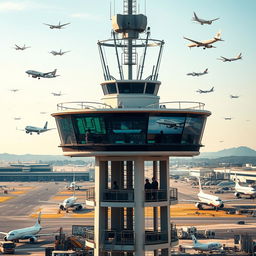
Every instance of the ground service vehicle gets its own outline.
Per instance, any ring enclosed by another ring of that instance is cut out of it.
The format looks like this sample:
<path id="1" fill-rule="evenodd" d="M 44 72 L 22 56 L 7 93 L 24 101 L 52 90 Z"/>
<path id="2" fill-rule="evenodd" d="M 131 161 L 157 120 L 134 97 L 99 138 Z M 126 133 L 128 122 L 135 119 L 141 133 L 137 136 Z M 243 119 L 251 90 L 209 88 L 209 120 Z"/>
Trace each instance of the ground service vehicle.
<path id="1" fill-rule="evenodd" d="M 14 254 L 15 250 L 15 243 L 11 241 L 0 241 L 0 252 L 6 254 Z"/>

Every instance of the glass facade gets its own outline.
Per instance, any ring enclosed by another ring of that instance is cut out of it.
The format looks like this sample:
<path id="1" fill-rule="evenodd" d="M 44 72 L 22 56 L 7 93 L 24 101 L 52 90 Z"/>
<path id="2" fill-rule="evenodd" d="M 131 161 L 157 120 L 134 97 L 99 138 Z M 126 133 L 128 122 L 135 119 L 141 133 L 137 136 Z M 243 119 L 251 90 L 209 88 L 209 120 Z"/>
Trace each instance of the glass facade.
<path id="1" fill-rule="evenodd" d="M 89 114 L 75 114 L 71 115 L 57 116 L 56 120 L 62 144 L 91 145 L 154 145 L 195 145 L 200 146 L 202 131 L 206 117 L 202 115 L 194 114 L 178 114 L 132 113 L 99 113 Z"/>

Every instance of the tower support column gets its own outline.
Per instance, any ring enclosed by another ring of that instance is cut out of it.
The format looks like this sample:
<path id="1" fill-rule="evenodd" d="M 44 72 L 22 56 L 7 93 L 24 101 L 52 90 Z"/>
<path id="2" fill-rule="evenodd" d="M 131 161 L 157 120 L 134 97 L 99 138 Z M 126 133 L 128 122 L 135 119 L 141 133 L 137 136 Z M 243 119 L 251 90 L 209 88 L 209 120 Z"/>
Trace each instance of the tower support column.
<path id="1" fill-rule="evenodd" d="M 144 161 L 143 157 L 136 157 L 134 161 L 134 201 L 135 205 L 134 210 L 135 224 L 135 228 L 134 228 L 136 240 L 135 249 L 135 256 L 141 256 L 145 255 L 144 246 L 145 229 L 144 208 Z"/>

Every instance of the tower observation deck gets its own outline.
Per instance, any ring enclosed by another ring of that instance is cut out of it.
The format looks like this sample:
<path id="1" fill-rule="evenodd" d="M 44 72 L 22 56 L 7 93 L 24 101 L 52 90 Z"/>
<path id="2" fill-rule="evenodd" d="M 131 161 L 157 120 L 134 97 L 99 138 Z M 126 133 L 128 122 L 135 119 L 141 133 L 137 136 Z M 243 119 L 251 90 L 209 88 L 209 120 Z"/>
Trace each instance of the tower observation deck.
<path id="1" fill-rule="evenodd" d="M 178 244 L 175 227 L 170 221 L 170 205 L 177 203 L 177 189 L 169 187 L 169 157 L 176 156 L 194 156 L 199 154 L 203 132 L 207 118 L 211 113 L 204 109 L 204 104 L 199 102 L 180 101 L 170 102 L 160 102 L 158 91 L 161 83 L 158 79 L 164 41 L 151 38 L 150 29 L 147 25 L 147 17 L 142 14 L 137 14 L 137 0 L 123 0 L 123 14 L 118 14 L 112 18 L 112 38 L 107 40 L 98 41 L 98 45 L 104 80 L 101 84 L 104 96 L 100 102 L 73 102 L 59 103 L 57 112 L 52 114 L 56 121 L 64 155 L 75 157 L 95 157 L 95 186 L 87 191 L 86 198 L 86 203 L 95 208 L 94 228 L 87 231 L 86 246 L 93 248 L 95 256 L 106 255 L 116 256 L 121 255 L 133 256 L 154 255 L 170 255 L 170 247 Z M 154 181 L 148 185 L 144 184 L 146 179 Z M 145 57 L 150 54 L 150 61 Z"/>

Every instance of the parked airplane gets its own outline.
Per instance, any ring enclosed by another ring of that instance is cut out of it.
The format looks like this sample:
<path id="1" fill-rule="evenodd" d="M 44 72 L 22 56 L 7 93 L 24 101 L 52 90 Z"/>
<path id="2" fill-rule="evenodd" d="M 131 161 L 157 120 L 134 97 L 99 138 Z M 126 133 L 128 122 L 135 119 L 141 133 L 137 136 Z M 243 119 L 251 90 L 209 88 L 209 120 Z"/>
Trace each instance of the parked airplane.
<path id="1" fill-rule="evenodd" d="M 199 41 L 193 40 L 186 37 L 183 38 L 192 42 L 192 44 L 189 44 L 188 47 L 203 47 L 203 49 L 210 48 L 214 48 L 212 47 L 216 48 L 216 47 L 212 45 L 214 43 L 220 41 L 224 41 L 221 38 L 221 32 L 218 32 L 214 37 L 214 38 L 207 40 L 199 42 L 201 41 Z"/>
<path id="2" fill-rule="evenodd" d="M 18 46 L 16 43 L 14 49 L 17 50 L 24 50 L 28 48 L 32 48 L 29 46 L 25 46 L 25 44 L 22 46 Z"/>
<path id="3" fill-rule="evenodd" d="M 60 75 L 56 75 L 57 69 L 53 70 L 55 71 L 47 72 L 45 73 L 32 70 L 27 70 L 26 72 L 28 75 L 29 77 L 30 75 L 34 78 L 36 78 L 40 79 L 41 77 L 44 78 L 54 78 Z"/>
<path id="4" fill-rule="evenodd" d="M 31 136 L 33 132 L 37 133 L 39 135 L 41 133 L 51 130 L 55 129 L 56 128 L 52 128 L 48 129 L 47 127 L 48 123 L 47 120 L 43 128 L 31 126 L 26 126 L 25 128 L 25 132 L 30 134 Z"/>
<path id="5" fill-rule="evenodd" d="M 193 235 L 191 235 L 192 241 L 193 239 L 193 244 L 192 249 L 203 252 L 204 251 L 211 251 L 209 252 L 215 251 L 219 251 L 221 250 L 223 246 L 222 244 L 218 242 L 202 243 L 198 242 L 195 236 Z"/>
<path id="6" fill-rule="evenodd" d="M 50 93 L 54 96 L 60 96 L 65 95 L 61 93 L 61 90 L 59 93 L 55 92 Z"/>
<path id="7" fill-rule="evenodd" d="M 233 99 L 239 98 L 241 96 L 235 95 L 230 95 L 230 98 Z"/>
<path id="8" fill-rule="evenodd" d="M 199 183 L 199 192 L 197 195 L 199 200 L 181 200 L 183 201 L 190 202 L 194 202 L 196 207 L 201 210 L 202 210 L 204 205 L 208 206 L 212 206 L 213 208 L 217 210 L 224 207 L 224 202 L 235 201 L 233 200 L 222 200 L 218 197 L 214 195 L 208 194 L 203 192 L 201 185 L 200 179 L 198 179 Z"/>
<path id="9" fill-rule="evenodd" d="M 79 189 L 85 185 L 78 185 L 75 180 L 75 173 L 73 176 L 73 181 L 69 183 L 66 187 L 68 190 L 81 190 Z"/>
<path id="10" fill-rule="evenodd" d="M 71 207 L 73 210 L 77 210 L 78 211 L 83 209 L 83 205 L 80 203 L 75 202 L 77 201 L 77 197 L 75 197 L 75 190 L 72 191 L 74 191 L 73 196 L 70 197 L 65 199 L 65 200 L 62 201 L 64 202 L 59 203 L 51 201 L 39 201 L 41 202 L 51 204 L 58 204 L 59 206 L 59 210 L 62 210 L 68 212 L 68 211 Z"/>
<path id="11" fill-rule="evenodd" d="M 230 62 L 235 61 L 241 59 L 242 59 L 242 53 L 239 54 L 239 55 L 233 58 L 228 58 L 221 56 L 220 57 L 218 60 L 220 60 L 224 62 Z"/>
<path id="12" fill-rule="evenodd" d="M 185 122 L 176 122 L 172 120 L 166 119 L 160 119 L 155 122 L 158 123 L 160 125 L 164 125 L 168 128 L 172 128 L 176 129 L 182 127 L 183 127 L 184 123 Z"/>
<path id="13" fill-rule="evenodd" d="M 15 230 L 12 230 L 7 233 L 4 232 L 0 232 L 0 234 L 1 234 L 5 235 L 4 240 L 7 241 L 16 241 L 29 239 L 30 242 L 33 243 L 37 241 L 39 236 L 49 236 L 54 234 L 37 234 L 41 231 L 42 227 L 40 224 L 41 220 L 41 211 L 39 214 L 36 222 L 35 225 L 31 226 L 32 227 L 23 228 Z"/>
<path id="14" fill-rule="evenodd" d="M 212 22 L 217 20 L 220 18 L 216 18 L 211 20 L 205 20 L 198 17 L 194 11 L 194 18 L 193 16 L 192 20 L 201 24 L 202 25 L 207 24 L 211 25 L 209 24 L 212 24 Z"/>
<path id="15" fill-rule="evenodd" d="M 247 195 L 251 197 L 249 198 L 256 198 L 256 189 L 254 187 L 246 186 L 241 186 L 239 183 L 239 181 L 235 175 L 235 184 L 236 182 L 235 189 L 235 195 L 237 198 L 241 198 L 241 195 L 245 195 L 245 196 Z"/>
<path id="16" fill-rule="evenodd" d="M 55 56 L 58 55 L 62 56 L 64 54 L 69 52 L 71 51 L 65 51 L 63 52 L 60 48 L 60 51 L 56 51 L 52 50 L 50 53 Z"/>
<path id="17" fill-rule="evenodd" d="M 202 72 L 197 72 L 187 73 L 188 77 L 189 75 L 194 76 L 201 76 L 207 74 L 208 74 L 208 68 L 207 68 Z"/>
<path id="18" fill-rule="evenodd" d="M 55 25 L 43 23 L 45 25 L 49 26 L 50 29 L 63 29 L 64 27 L 65 26 L 71 24 L 69 23 L 61 24 L 59 21 L 59 24 Z"/>
<path id="19" fill-rule="evenodd" d="M 201 93 L 199 94 L 204 93 L 210 93 L 214 91 L 214 87 L 213 87 L 209 90 L 203 90 L 199 89 L 195 92 Z"/>

